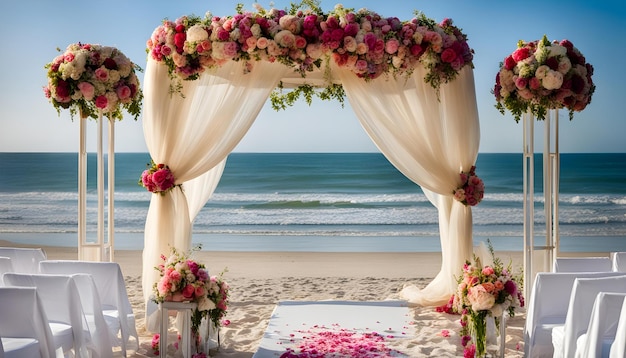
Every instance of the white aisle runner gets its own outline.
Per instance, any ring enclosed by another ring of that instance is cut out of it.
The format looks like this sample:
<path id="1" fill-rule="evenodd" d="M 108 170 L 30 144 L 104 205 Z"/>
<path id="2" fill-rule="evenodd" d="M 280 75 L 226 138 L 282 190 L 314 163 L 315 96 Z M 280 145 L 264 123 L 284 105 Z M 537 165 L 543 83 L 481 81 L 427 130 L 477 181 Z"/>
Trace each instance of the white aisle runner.
<path id="1" fill-rule="evenodd" d="M 295 350 L 296 354 L 301 351 L 300 345 L 309 343 L 319 349 L 322 342 L 339 341 L 339 334 L 348 337 L 358 344 L 369 343 L 377 340 L 371 336 L 378 336 L 378 340 L 385 339 L 377 346 L 386 348 L 385 343 L 396 339 L 411 338 L 414 334 L 414 330 L 411 324 L 413 320 L 406 301 L 387 301 L 280 301 L 273 312 L 258 350 L 252 358 L 274 358 L 279 357 L 289 349 Z M 390 352 L 394 356 L 405 356 L 400 352 Z"/>

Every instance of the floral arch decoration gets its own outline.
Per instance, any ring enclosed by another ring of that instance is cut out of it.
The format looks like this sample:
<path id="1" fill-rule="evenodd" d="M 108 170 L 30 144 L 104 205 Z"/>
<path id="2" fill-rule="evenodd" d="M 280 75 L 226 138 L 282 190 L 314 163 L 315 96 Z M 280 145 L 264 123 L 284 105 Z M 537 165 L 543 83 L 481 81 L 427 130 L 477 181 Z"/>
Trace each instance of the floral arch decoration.
<path id="1" fill-rule="evenodd" d="M 209 12 L 202 18 L 195 16 L 183 16 L 174 21 L 165 20 L 162 25 L 156 28 L 147 43 L 147 50 L 151 58 L 166 65 L 170 76 L 174 81 L 172 91 L 180 87 L 180 80 L 195 80 L 206 70 L 220 66 L 229 61 L 243 61 L 248 69 L 257 61 L 278 62 L 292 69 L 303 78 L 328 67 L 329 60 L 339 67 L 350 69 L 355 75 L 366 80 L 374 79 L 382 75 L 410 75 L 416 66 L 424 66 L 427 70 L 424 80 L 437 90 L 441 84 L 454 80 L 464 66 L 472 66 L 473 52 L 467 42 L 467 36 L 447 18 L 439 24 L 419 12 L 411 21 L 402 21 L 396 17 L 384 17 L 368 9 L 353 10 L 337 5 L 332 11 L 325 13 L 316 5 L 309 3 L 306 11 L 293 4 L 290 11 L 276 9 L 266 10 L 255 3 L 258 12 L 244 12 L 240 4 L 236 15 L 223 17 L 214 16 Z M 272 97 L 274 109 L 285 108 L 285 103 L 290 104 L 302 93 L 310 102 L 313 85 L 298 85 L 290 96 L 279 96 L 275 91 Z M 343 101 L 343 91 L 340 84 L 332 83 L 329 73 L 323 73 L 325 81 L 317 83 L 324 89 L 316 94 L 323 99 L 333 98 Z"/>
<path id="2" fill-rule="evenodd" d="M 436 305 L 445 303 L 456 288 L 455 276 L 461 272 L 463 263 L 472 257 L 471 208 L 483 198 L 484 185 L 474 172 L 480 135 L 473 74 L 473 51 L 468 45 L 466 35 L 448 19 L 438 23 L 418 12 L 412 20 L 402 21 L 395 17 L 384 17 L 368 9 L 352 10 L 338 5 L 326 14 L 315 4 L 309 1 L 286 10 L 256 8 L 255 12 L 244 11 L 240 5 L 235 16 L 184 16 L 174 21 L 166 20 L 154 30 L 147 44 L 148 57 L 144 80 L 144 134 L 152 162 L 139 184 L 160 195 L 152 195 L 144 234 L 143 277 L 144 294 L 158 279 L 153 269 L 161 255 L 173 246 L 182 251 L 190 249 L 193 219 L 212 194 L 219 181 L 227 157 L 249 128 L 269 97 L 275 109 L 284 109 L 302 95 L 309 103 L 313 96 L 342 101 L 346 96 L 361 124 L 380 150 L 398 170 L 421 187 L 428 198 L 438 210 L 443 259 L 441 273 L 423 290 L 406 291 L 408 296 L 415 292 L 417 304 Z M 160 170 L 166 175 L 156 175 L 167 180 L 155 184 L 155 175 Z M 283 96 L 281 89 L 292 90 Z"/>

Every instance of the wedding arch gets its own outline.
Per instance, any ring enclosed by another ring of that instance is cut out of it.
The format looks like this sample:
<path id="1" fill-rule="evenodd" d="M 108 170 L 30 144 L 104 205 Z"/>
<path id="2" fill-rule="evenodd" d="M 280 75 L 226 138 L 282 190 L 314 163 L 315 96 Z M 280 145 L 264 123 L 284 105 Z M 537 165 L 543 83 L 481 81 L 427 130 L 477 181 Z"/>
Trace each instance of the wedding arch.
<path id="1" fill-rule="evenodd" d="M 457 285 L 455 277 L 472 254 L 472 207 L 482 199 L 482 182 L 474 174 L 480 135 L 473 74 L 472 55 L 464 34 L 447 19 L 438 24 L 422 15 L 408 21 L 382 17 L 369 10 L 355 11 L 338 6 L 327 14 L 316 8 L 290 11 L 257 9 L 255 13 L 242 11 L 231 17 L 182 17 L 157 27 L 148 43 L 149 54 L 144 79 L 143 125 L 146 144 L 155 166 L 143 174 L 144 185 L 153 192 L 146 220 L 143 259 L 143 290 L 146 302 L 158 277 L 155 267 L 160 263 L 160 257 L 171 248 L 189 250 L 194 219 L 218 185 L 227 157 L 247 132 L 270 95 L 278 87 L 304 89 L 317 88 L 326 95 L 341 86 L 360 123 L 378 148 L 397 169 L 420 187 L 439 213 L 442 260 L 440 273 L 424 289 L 408 286 L 403 292 L 410 302 L 421 305 L 437 305 L 447 302 Z M 470 176 L 478 182 L 468 183 Z M 152 177 L 158 170 L 159 178 Z"/>

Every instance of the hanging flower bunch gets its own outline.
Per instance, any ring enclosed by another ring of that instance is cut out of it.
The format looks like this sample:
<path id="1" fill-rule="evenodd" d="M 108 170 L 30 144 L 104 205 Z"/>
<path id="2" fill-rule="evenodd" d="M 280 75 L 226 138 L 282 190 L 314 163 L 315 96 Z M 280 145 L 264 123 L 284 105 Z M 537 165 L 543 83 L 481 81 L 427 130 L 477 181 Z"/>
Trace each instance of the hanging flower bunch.
<path id="1" fill-rule="evenodd" d="M 44 67 L 48 70 L 48 84 L 44 88 L 45 95 L 53 105 L 59 114 L 61 109 L 69 109 L 72 117 L 79 111 L 82 117 L 91 117 L 97 120 L 99 110 L 111 119 L 122 119 L 122 108 L 137 119 L 141 111 L 142 92 L 135 72 L 142 69 L 129 60 L 122 52 L 115 48 L 93 44 L 85 44 L 77 43 L 68 45 L 65 51 Z"/>
<path id="2" fill-rule="evenodd" d="M 159 193 L 163 195 L 175 187 L 180 185 L 175 184 L 175 177 L 167 165 L 163 164 L 156 164 L 152 161 L 147 164 L 148 168 L 142 172 L 140 179 L 138 183 L 152 193 Z"/>
<path id="3" fill-rule="evenodd" d="M 322 60 L 332 59 L 340 67 L 348 68 L 363 79 L 372 79 L 387 73 L 410 73 L 419 62 L 429 70 L 424 80 L 437 89 L 443 83 L 453 80 L 459 71 L 466 65 L 472 66 L 473 52 L 468 46 L 466 36 L 447 19 L 438 24 L 422 15 L 410 21 L 401 21 L 397 18 L 385 18 L 369 10 L 356 11 L 337 5 L 332 12 L 325 14 L 318 8 L 299 10 L 292 7 L 291 11 L 272 9 L 268 11 L 257 5 L 257 12 L 243 12 L 239 7 L 236 16 L 214 17 L 209 13 L 204 18 L 184 16 L 174 21 L 166 21 L 155 29 L 147 44 L 150 57 L 167 65 L 170 76 L 193 81 L 207 68 L 220 65 L 227 61 L 246 61 L 250 67 L 253 61 L 277 61 L 293 68 L 304 76 L 307 72 L 320 67 Z"/>
<path id="4" fill-rule="evenodd" d="M 568 108 L 571 121 L 575 111 L 582 111 L 590 102 L 595 89 L 592 79 L 593 71 L 593 66 L 586 62 L 585 56 L 568 40 L 550 42 L 545 35 L 542 40 L 529 42 L 519 41 L 517 49 L 510 55 L 506 57 L 496 77 L 496 82 L 493 92 L 496 98 L 496 107 L 503 115 L 506 109 L 511 112 L 518 123 L 523 113 L 531 113 L 539 119 L 544 119 L 548 109 Z"/>
<path id="5" fill-rule="evenodd" d="M 454 198 L 467 206 L 475 206 L 484 198 L 484 183 L 475 173 L 475 166 L 472 166 L 469 172 L 461 172 L 460 177 L 461 185 L 453 191 Z"/>

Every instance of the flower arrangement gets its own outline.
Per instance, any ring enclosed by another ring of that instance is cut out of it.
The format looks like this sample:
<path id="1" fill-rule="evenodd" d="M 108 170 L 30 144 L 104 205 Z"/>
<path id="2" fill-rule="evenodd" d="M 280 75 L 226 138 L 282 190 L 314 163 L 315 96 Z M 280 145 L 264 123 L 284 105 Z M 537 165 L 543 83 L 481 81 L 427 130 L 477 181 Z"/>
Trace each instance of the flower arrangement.
<path id="1" fill-rule="evenodd" d="M 464 357 L 484 356 L 486 349 L 486 316 L 493 317 L 497 325 L 503 313 L 508 313 L 512 318 L 517 308 L 524 306 L 524 298 L 522 293 L 523 279 L 521 275 L 514 275 L 510 266 L 504 267 L 500 259 L 495 256 L 493 248 L 488 240 L 488 247 L 493 260 L 493 265 L 482 265 L 479 258 L 474 257 L 474 264 L 468 261 L 464 266 L 457 290 L 446 305 L 437 308 L 438 312 L 456 313 L 461 314 L 460 325 L 461 344 L 464 348 Z"/>
<path id="2" fill-rule="evenodd" d="M 530 112 L 539 119 L 544 120 L 548 109 L 555 109 L 568 108 L 570 121 L 575 111 L 582 111 L 590 102 L 595 89 L 592 79 L 594 69 L 592 65 L 588 63 L 582 53 L 568 40 L 550 42 L 545 35 L 541 40 L 529 42 L 519 41 L 516 50 L 501 63 L 500 69 L 496 77 L 496 82 L 493 92 L 496 98 L 496 107 L 503 115 L 506 109 L 510 111 L 518 123 L 523 113 Z"/>
<path id="3" fill-rule="evenodd" d="M 484 194 L 484 183 L 475 173 L 475 166 L 472 166 L 469 172 L 461 172 L 460 177 L 461 185 L 453 191 L 454 198 L 467 206 L 475 206 L 482 201 Z"/>
<path id="4" fill-rule="evenodd" d="M 224 270 L 217 276 L 211 276 L 209 280 L 208 295 L 210 302 L 208 316 L 215 328 L 219 329 L 220 326 L 228 326 L 231 322 L 223 317 L 227 314 L 229 302 L 229 285 L 223 278 Z"/>
<path id="5" fill-rule="evenodd" d="M 122 52 L 115 48 L 93 44 L 74 43 L 68 46 L 65 51 L 45 66 L 47 70 L 48 84 L 44 88 L 44 93 L 60 115 L 60 109 L 70 109 L 70 115 L 74 116 L 78 110 L 82 118 L 91 117 L 97 120 L 100 111 L 111 119 L 122 119 L 122 107 L 137 120 L 141 110 L 141 101 L 143 97 L 135 71 L 141 71 L 141 68 L 129 60 Z"/>
<path id="6" fill-rule="evenodd" d="M 159 356 L 160 354 L 159 345 L 160 347 L 160 335 L 161 334 L 157 333 L 153 335 L 151 342 L 151 346 L 153 353 L 155 356 Z"/>
<path id="7" fill-rule="evenodd" d="M 199 329 L 203 318 L 208 317 L 216 330 L 231 323 L 223 318 L 227 312 L 228 307 L 229 285 L 223 278 L 224 271 L 217 276 L 209 276 L 208 271 L 205 266 L 191 259 L 191 253 L 201 249 L 201 245 L 187 253 L 182 253 L 172 247 L 170 256 L 161 255 L 163 263 L 154 268 L 160 272 L 160 280 L 153 285 L 154 300 L 157 304 L 165 301 L 184 302 L 197 302 L 197 307 L 191 315 L 191 331 L 198 337 Z M 159 350 L 159 337 L 153 336 L 152 345 L 154 351 Z M 219 333 L 218 335 L 218 346 L 219 344 Z"/>
<path id="8" fill-rule="evenodd" d="M 138 182 L 138 184 L 142 186 L 152 193 L 157 193 L 164 195 L 169 191 L 173 190 L 176 186 L 180 186 L 180 184 L 175 184 L 175 177 L 167 165 L 163 164 L 156 164 L 152 161 L 147 164 L 148 168 L 142 172 L 141 176 Z"/>
<path id="9" fill-rule="evenodd" d="M 472 66 L 473 50 L 468 47 L 466 35 L 447 18 L 439 24 L 421 15 L 409 21 L 402 21 L 394 17 L 385 18 L 374 12 L 365 9 L 356 11 L 338 5 L 326 15 L 314 4 L 303 10 L 293 5 L 289 12 L 273 8 L 267 11 L 255 3 L 257 12 L 244 12 L 240 5 L 235 16 L 217 17 L 209 13 L 203 18 L 192 16 L 184 16 L 174 21 L 166 20 L 155 29 L 147 43 L 147 51 L 152 59 L 164 63 L 173 79 L 194 80 L 208 68 L 219 66 L 227 61 L 245 61 L 248 69 L 256 61 L 280 62 L 306 76 L 306 72 L 319 68 L 323 61 L 333 60 L 339 67 L 347 68 L 366 80 L 375 78 L 383 74 L 409 74 L 419 62 L 429 70 L 424 80 L 437 89 L 441 84 L 453 80 L 463 66 Z"/>

